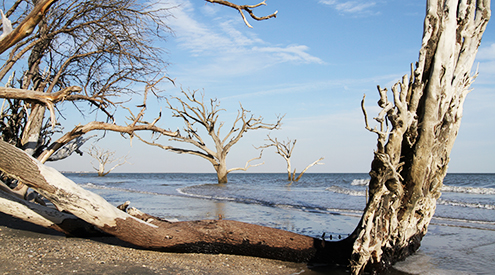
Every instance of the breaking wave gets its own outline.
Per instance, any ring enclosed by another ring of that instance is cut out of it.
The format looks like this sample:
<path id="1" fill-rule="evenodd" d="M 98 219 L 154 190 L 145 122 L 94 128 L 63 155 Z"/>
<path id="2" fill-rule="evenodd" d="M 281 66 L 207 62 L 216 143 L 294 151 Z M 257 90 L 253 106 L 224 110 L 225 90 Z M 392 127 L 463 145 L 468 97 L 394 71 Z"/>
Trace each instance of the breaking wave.
<path id="1" fill-rule="evenodd" d="M 437 200 L 437 204 L 444 205 L 456 206 L 460 207 L 477 208 L 482 209 L 495 210 L 495 205 L 479 203 L 473 203 L 463 202 L 452 200 L 448 200 L 440 198 Z"/>
<path id="2" fill-rule="evenodd" d="M 351 183 L 352 186 L 368 186 L 370 181 L 369 179 L 354 179 Z"/>
<path id="3" fill-rule="evenodd" d="M 328 191 L 330 191 L 336 193 L 348 195 L 353 196 L 366 196 L 366 191 L 364 191 L 354 190 L 337 186 L 334 185 L 325 189 Z"/>
<path id="4" fill-rule="evenodd" d="M 474 187 L 470 187 L 452 186 L 444 185 L 441 190 L 443 192 L 461 193 L 472 194 L 493 195 L 495 195 L 495 188 L 490 188 Z"/>

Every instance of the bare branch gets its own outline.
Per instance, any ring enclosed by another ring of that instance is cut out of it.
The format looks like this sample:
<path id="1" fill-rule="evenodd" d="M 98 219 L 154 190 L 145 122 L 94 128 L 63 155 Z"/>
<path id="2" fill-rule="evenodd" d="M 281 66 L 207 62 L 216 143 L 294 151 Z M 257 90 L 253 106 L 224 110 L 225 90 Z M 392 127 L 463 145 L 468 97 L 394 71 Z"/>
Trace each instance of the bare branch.
<path id="1" fill-rule="evenodd" d="M 263 150 L 261 150 L 259 156 L 251 159 L 247 161 L 244 167 L 232 168 L 227 171 L 229 173 L 233 171 L 240 171 L 238 170 L 247 171 L 249 168 L 254 167 L 255 167 L 263 165 L 265 162 L 260 163 L 253 165 L 250 164 L 251 161 L 257 160 L 262 158 Z"/>
<path id="2" fill-rule="evenodd" d="M 306 171 L 311 167 L 315 165 L 320 165 L 324 164 L 319 162 L 325 158 L 323 157 L 320 158 L 314 162 L 308 165 L 299 175 L 295 180 L 296 182 L 299 181 L 299 180 Z M 295 171 L 294 172 L 295 174 Z"/>
<path id="3" fill-rule="evenodd" d="M 269 134 L 267 139 L 270 143 L 264 145 L 259 147 L 254 147 L 257 149 L 264 148 L 275 147 L 277 151 L 276 153 L 283 157 L 286 161 L 287 165 L 288 181 L 298 181 L 307 170 L 311 167 L 318 164 L 323 164 L 319 161 L 325 159 L 322 157 L 316 161 L 309 165 L 301 172 L 297 178 L 295 177 L 296 173 L 296 168 L 292 173 L 291 162 L 291 156 L 297 140 L 292 141 L 291 139 L 287 139 L 287 141 L 279 142 L 277 138 L 271 138 Z"/>
<path id="4" fill-rule="evenodd" d="M 72 140 L 85 134 L 91 131 L 98 130 L 112 131 L 116 132 L 125 133 L 131 136 L 137 131 L 150 131 L 160 133 L 161 135 L 170 136 L 172 137 L 178 134 L 176 132 L 172 132 L 158 127 L 149 123 L 141 122 L 137 125 L 133 125 L 121 126 L 115 124 L 93 121 L 85 125 L 80 125 L 76 126 L 73 130 L 67 133 L 55 142 L 45 151 L 38 158 L 39 161 L 43 163 L 55 152 L 59 149 L 65 144 Z"/>
<path id="5" fill-rule="evenodd" d="M 250 16 L 252 18 L 259 21 L 268 19 L 273 18 L 275 18 L 278 12 L 279 11 L 275 11 L 274 13 L 267 16 L 259 17 L 254 14 L 253 9 L 263 5 L 266 5 L 266 0 L 254 5 L 240 5 L 234 4 L 228 1 L 220 0 L 204 0 L 211 3 L 215 3 L 229 7 L 233 8 L 239 11 L 243 19 L 243 20 L 248 27 L 252 28 L 252 27 L 247 20 L 243 12 L 244 11 L 246 11 Z"/>
<path id="6" fill-rule="evenodd" d="M 36 5 L 31 12 L 14 30 L 5 36 L 0 41 L 0 53 L 2 53 L 26 37 L 30 35 L 38 24 L 43 18 L 52 4 L 58 0 L 45 0 L 36 4 Z"/>
<path id="7" fill-rule="evenodd" d="M 128 155 L 119 158 L 115 158 L 115 151 L 105 150 L 93 144 L 86 152 L 92 157 L 98 161 L 98 168 L 93 165 L 93 168 L 98 172 L 98 176 L 104 176 L 108 174 L 116 168 L 126 163 L 128 163 L 127 158 L 128 160 Z M 106 171 L 105 172 L 105 168 L 108 164 L 118 162 L 113 167 Z"/>

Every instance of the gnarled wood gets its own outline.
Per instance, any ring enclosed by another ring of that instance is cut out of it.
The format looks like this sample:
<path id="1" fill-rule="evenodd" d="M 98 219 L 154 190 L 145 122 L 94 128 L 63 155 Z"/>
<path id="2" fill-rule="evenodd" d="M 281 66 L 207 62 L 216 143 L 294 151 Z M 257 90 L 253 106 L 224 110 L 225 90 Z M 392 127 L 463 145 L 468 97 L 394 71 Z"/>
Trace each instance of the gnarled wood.
<path id="1" fill-rule="evenodd" d="M 56 0 L 45 0 L 37 3 L 33 9 L 25 19 L 11 32 L 5 36 L 0 41 L 0 54 L 2 53 L 26 37 L 30 35 L 38 24 L 43 18 L 52 4 L 58 1 Z"/>
<path id="2" fill-rule="evenodd" d="M 379 270 L 387 267 L 417 250 L 433 215 L 447 169 L 449 155 L 458 132 L 462 115 L 462 107 L 472 81 L 471 70 L 483 32 L 490 17 L 490 1 L 484 0 L 472 1 L 458 0 L 428 1 L 427 12 L 422 46 L 416 66 L 411 68 L 411 77 L 404 76 L 402 80 L 392 87 L 393 102 L 387 99 L 387 90 L 379 87 L 380 99 L 378 103 L 382 110 L 375 119 L 380 125 L 380 129 L 370 127 L 367 121 L 367 115 L 363 106 L 367 129 L 378 134 L 378 143 L 370 173 L 369 200 L 360 223 L 357 228 L 352 257 L 352 269 L 355 274 L 361 273 L 366 267 Z"/>

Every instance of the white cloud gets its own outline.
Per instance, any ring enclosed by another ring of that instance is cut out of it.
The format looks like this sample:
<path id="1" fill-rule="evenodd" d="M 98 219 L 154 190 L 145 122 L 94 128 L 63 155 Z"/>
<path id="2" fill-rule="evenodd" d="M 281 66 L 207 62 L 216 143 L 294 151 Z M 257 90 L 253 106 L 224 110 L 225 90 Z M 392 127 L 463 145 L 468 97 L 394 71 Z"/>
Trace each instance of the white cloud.
<path id="1" fill-rule="evenodd" d="M 478 56 L 476 56 L 478 60 L 495 60 L 495 43 L 493 43 L 488 46 L 482 47 L 480 47 L 477 55 Z"/>
<path id="2" fill-rule="evenodd" d="M 278 46 L 271 46 L 266 42 L 258 38 L 255 33 L 248 29 L 241 20 L 232 20 L 221 18 L 214 18 L 213 22 L 219 21 L 221 23 L 204 24 L 194 19 L 195 9 L 189 0 L 174 0 L 179 7 L 173 11 L 174 18 L 170 19 L 169 24 L 175 32 L 180 45 L 195 55 L 218 57 L 212 63 L 223 63 L 215 65 L 219 67 L 223 66 L 226 60 L 244 61 L 249 62 L 243 67 L 250 67 L 249 64 L 262 64 L 266 67 L 271 65 L 285 62 L 308 63 L 316 63 L 320 64 L 324 63 L 321 59 L 308 53 L 309 47 L 302 45 Z M 213 17 L 219 14 L 216 12 L 209 11 L 203 13 Z"/>
<path id="3" fill-rule="evenodd" d="M 376 2 L 371 1 L 348 1 L 326 0 L 320 0 L 319 3 L 327 5 L 332 7 L 336 9 L 337 11 L 347 13 L 351 13 L 355 14 L 357 13 L 361 14 L 370 12 L 370 8 L 376 5 Z"/>
<path id="4" fill-rule="evenodd" d="M 281 62 L 288 62 L 290 61 L 295 62 L 312 63 L 316 63 L 323 64 L 324 62 L 320 58 L 312 56 L 306 52 L 309 48 L 303 45 L 292 45 L 285 47 L 254 47 L 253 50 L 258 52 L 269 53 L 273 53 L 277 60 Z"/>

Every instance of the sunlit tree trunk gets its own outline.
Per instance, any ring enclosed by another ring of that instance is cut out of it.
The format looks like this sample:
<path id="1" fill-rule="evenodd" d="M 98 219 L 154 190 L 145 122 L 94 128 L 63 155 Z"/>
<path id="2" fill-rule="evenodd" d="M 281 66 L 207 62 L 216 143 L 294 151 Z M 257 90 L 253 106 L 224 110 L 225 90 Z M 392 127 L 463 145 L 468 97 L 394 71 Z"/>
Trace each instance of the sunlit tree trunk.
<path id="1" fill-rule="evenodd" d="M 418 61 L 410 77 L 406 76 L 392 88 L 392 101 L 388 101 L 387 90 L 379 87 L 380 99 L 378 103 L 382 110 L 376 119 L 381 127 L 372 129 L 366 120 L 366 128 L 378 134 L 378 143 L 370 173 L 369 200 L 363 216 L 354 235 L 355 239 L 352 256 L 352 267 L 355 274 L 362 272 L 367 267 L 376 270 L 380 270 L 409 255 L 417 250 L 433 215 L 447 169 L 450 153 L 459 129 L 465 97 L 474 78 L 471 74 L 471 70 L 483 32 L 490 17 L 490 1 L 438 0 L 427 2 L 427 13 L 425 19 L 423 41 Z M 363 111 L 366 116 L 363 98 Z"/>

